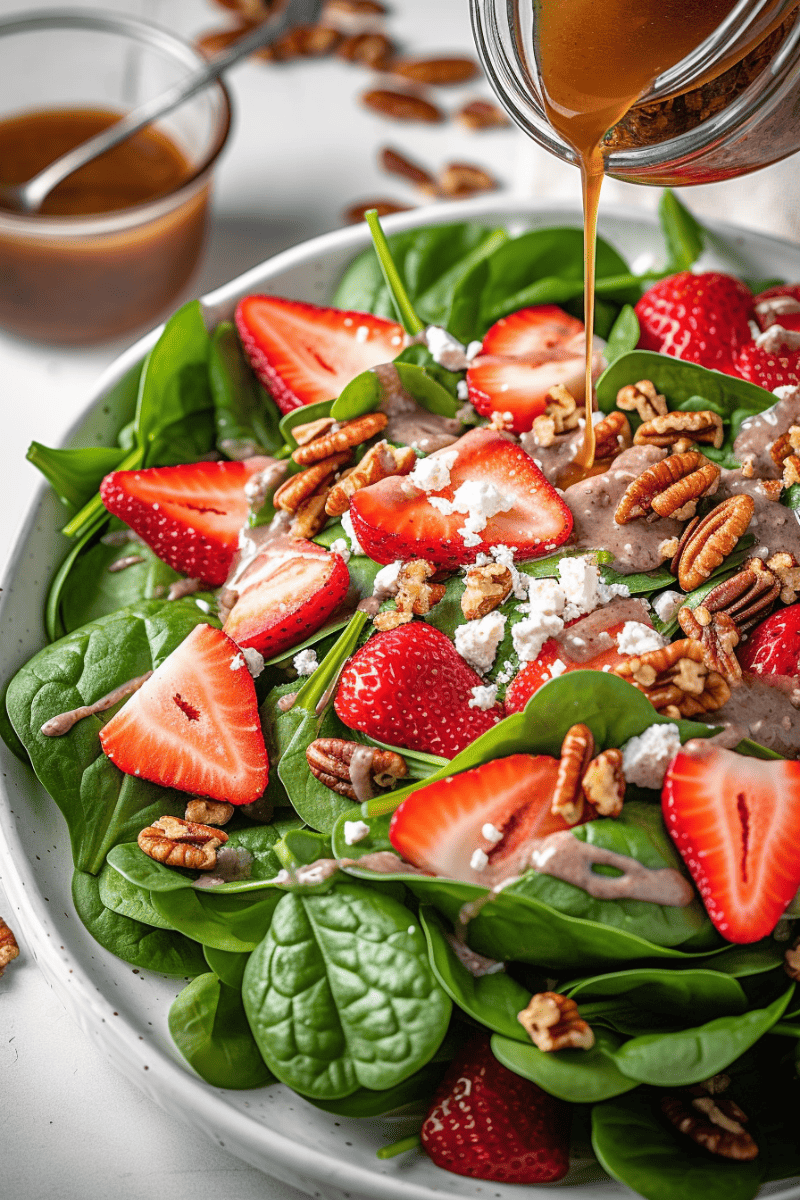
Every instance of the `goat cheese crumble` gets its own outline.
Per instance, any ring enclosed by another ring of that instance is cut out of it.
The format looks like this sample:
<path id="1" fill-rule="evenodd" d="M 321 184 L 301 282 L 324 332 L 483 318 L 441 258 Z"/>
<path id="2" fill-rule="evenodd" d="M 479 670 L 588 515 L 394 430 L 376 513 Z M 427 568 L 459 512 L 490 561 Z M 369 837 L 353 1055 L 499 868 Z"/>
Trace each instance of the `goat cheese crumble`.
<path id="1" fill-rule="evenodd" d="M 457 626 L 455 630 L 455 649 L 479 674 L 486 674 L 493 665 L 499 645 L 503 637 L 506 621 L 505 616 L 494 610 L 482 618 Z"/>
<path id="2" fill-rule="evenodd" d="M 309 647 L 295 655 L 293 659 L 293 665 L 299 676 L 308 676 L 312 675 L 319 665 L 317 658 L 316 651 Z"/>
<path id="3" fill-rule="evenodd" d="M 620 653 L 626 655 L 640 655 L 660 649 L 667 644 L 665 639 L 655 630 L 642 622 L 632 621 L 626 621 L 621 631 L 617 636 L 617 647 Z"/>
<path id="4" fill-rule="evenodd" d="M 496 684 L 478 685 L 472 688 L 472 697 L 467 704 L 471 708 L 478 708 L 485 712 L 493 707 L 496 702 L 498 689 Z"/>
<path id="5" fill-rule="evenodd" d="M 623 758 L 622 769 L 627 782 L 656 790 L 661 789 L 668 764 L 681 747 L 679 728 L 674 724 L 653 724 L 645 729 L 643 733 L 630 739 L 622 747 Z"/>

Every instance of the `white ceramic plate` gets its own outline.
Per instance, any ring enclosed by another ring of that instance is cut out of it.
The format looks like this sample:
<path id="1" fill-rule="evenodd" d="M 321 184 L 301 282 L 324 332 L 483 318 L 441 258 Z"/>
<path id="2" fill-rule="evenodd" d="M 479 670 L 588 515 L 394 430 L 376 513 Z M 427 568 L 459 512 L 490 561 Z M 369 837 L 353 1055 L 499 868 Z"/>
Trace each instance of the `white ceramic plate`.
<path id="1" fill-rule="evenodd" d="M 59 811 L 28 771 L 0 743 L 0 864 L 7 891 L 29 944 L 51 986 L 80 1026 L 124 1073 L 152 1099 L 243 1160 L 304 1191 L 333 1200 L 363 1197 L 372 1200 L 511 1200 L 544 1195 L 551 1189 L 498 1185 L 441 1172 L 419 1151 L 383 1163 L 375 1157 L 376 1149 L 413 1131 L 408 1116 L 362 1121 L 328 1116 L 282 1086 L 242 1092 L 211 1088 L 194 1075 L 179 1057 L 167 1030 L 167 1010 L 182 984 L 166 977 L 137 972 L 98 946 L 75 917 L 70 896 L 71 862 L 65 826 Z M 0 638 L 5 678 L 44 644 L 41 615 L 49 581 L 67 546 L 58 531 L 64 511 L 44 486 L 22 526 L 0 600 Z M 230 316 L 238 299 L 249 292 L 264 291 L 325 304 L 348 261 L 370 242 L 365 225 L 322 236 L 271 259 L 203 299 L 209 327 Z M 67 440 L 70 445 L 112 444 L 131 392 L 130 372 L 157 338 L 156 330 L 128 350 L 103 376 Z M 453 220 L 475 219 L 506 224 L 516 233 L 528 228 L 581 223 L 578 208 L 533 207 L 522 210 L 517 202 L 482 199 L 402 214 L 385 222 L 390 232 Z M 720 252 L 708 255 L 703 264 L 736 270 L 749 277 L 800 277 L 800 247 L 730 227 L 719 226 Z M 602 213 L 600 230 L 632 263 L 644 256 L 663 262 L 664 250 L 656 220 L 639 212 L 616 209 Z M 591 1167 L 572 1173 L 559 1194 L 581 1200 L 632 1195 Z M 783 1183 L 765 1187 L 763 1195 L 800 1198 L 800 1187 Z"/>

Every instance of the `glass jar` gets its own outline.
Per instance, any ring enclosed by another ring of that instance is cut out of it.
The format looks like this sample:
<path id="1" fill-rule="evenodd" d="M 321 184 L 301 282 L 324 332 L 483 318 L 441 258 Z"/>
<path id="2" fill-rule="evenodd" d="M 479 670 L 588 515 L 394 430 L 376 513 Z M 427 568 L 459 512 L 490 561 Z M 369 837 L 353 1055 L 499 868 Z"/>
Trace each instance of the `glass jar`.
<path id="1" fill-rule="evenodd" d="M 800 149 L 800 23 L 797 0 L 740 0 L 724 23 L 698 49 L 660 77 L 620 123 L 607 133 L 604 143 L 607 174 L 627 182 L 669 187 L 708 183 L 743 175 L 783 159 Z M 577 165 L 577 156 L 547 122 L 534 58 L 535 0 L 471 0 L 473 30 L 478 51 L 491 86 L 514 122 L 539 144 L 561 159 Z"/>
<path id="2" fill-rule="evenodd" d="M 99 342 L 152 322 L 164 313 L 186 286 L 197 265 L 205 240 L 213 168 L 230 128 L 230 105 L 225 87 L 217 82 L 153 124 L 156 134 L 167 139 L 186 163 L 171 191 L 126 207 L 83 215 L 23 215 L 0 208 L 0 327 L 22 336 L 53 343 L 80 344 Z M 124 113 L 173 85 L 205 62 L 194 49 L 170 33 L 148 23 L 108 13 L 76 8 L 20 15 L 0 21 L 0 122 L 61 110 Z"/>

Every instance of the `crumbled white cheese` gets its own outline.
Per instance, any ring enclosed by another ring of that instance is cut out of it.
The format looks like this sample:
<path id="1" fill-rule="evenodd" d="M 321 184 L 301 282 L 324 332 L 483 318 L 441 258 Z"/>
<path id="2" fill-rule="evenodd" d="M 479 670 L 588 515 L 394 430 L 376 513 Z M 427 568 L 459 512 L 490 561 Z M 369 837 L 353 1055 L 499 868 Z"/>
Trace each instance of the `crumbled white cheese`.
<path id="1" fill-rule="evenodd" d="M 516 667 L 514 663 L 511 659 L 507 659 L 502 665 L 501 671 L 497 673 L 496 678 L 497 685 L 506 685 L 512 678 L 516 671 Z"/>
<path id="2" fill-rule="evenodd" d="M 562 660 L 557 658 L 553 663 L 548 665 L 547 669 L 551 678 L 556 678 L 564 673 L 567 669 L 566 663 Z"/>
<path id="3" fill-rule="evenodd" d="M 773 394 L 781 400 L 788 399 L 792 399 L 800 397 L 800 385 L 782 385 L 773 389 Z M 771 423 L 776 424 L 777 420 L 772 409 L 758 415 L 765 417 L 768 413 L 772 414 Z"/>
<path id="4" fill-rule="evenodd" d="M 473 853 L 470 860 L 470 865 L 471 869 L 477 872 L 481 872 L 485 869 L 489 862 L 488 855 L 480 848 L 476 848 Z"/>
<path id="5" fill-rule="evenodd" d="M 598 607 L 617 597 L 627 598 L 630 594 L 629 588 L 624 584 L 606 584 L 602 581 L 597 563 L 592 555 L 564 557 L 558 566 L 561 585 L 564 591 L 565 601 L 564 620 L 569 621 L 593 611 Z"/>
<path id="6" fill-rule="evenodd" d="M 462 379 L 457 382 L 456 389 L 457 398 L 462 401 L 467 401 L 469 396 L 469 388 L 466 380 Z M 468 417 L 462 417 L 460 413 L 464 410 L 459 410 L 456 415 L 457 418 L 462 420 L 469 419 Z M 472 410 L 472 415 L 474 415 L 471 404 L 468 409 Z"/>
<path id="7" fill-rule="evenodd" d="M 295 655 L 293 659 L 293 665 L 299 676 L 308 676 L 312 675 L 319 665 L 317 658 L 316 651 L 309 647 Z"/>
<path id="8" fill-rule="evenodd" d="M 482 349 L 482 341 L 474 340 L 466 346 L 466 359 L 470 362 L 480 354 Z"/>
<path id="9" fill-rule="evenodd" d="M 426 344 L 435 362 L 449 370 L 456 371 L 465 369 L 469 364 L 464 345 L 440 326 L 431 325 L 426 328 L 424 335 Z"/>
<path id="10" fill-rule="evenodd" d="M 235 671 L 245 667 L 245 660 L 241 652 L 238 652 L 232 659 L 230 663 L 230 670 Z"/>
<path id="11" fill-rule="evenodd" d="M 680 734 L 677 726 L 673 724 L 653 724 L 645 729 L 641 735 L 632 738 L 622 746 L 623 760 L 622 767 L 626 782 L 657 790 L 661 789 L 668 764 L 680 748 Z"/>
<path id="12" fill-rule="evenodd" d="M 481 833 L 485 840 L 494 845 L 498 844 L 503 839 L 503 833 L 498 828 L 488 821 L 482 826 Z"/>
<path id="13" fill-rule="evenodd" d="M 653 610 L 661 621 L 666 624 L 673 618 L 683 603 L 685 598 L 683 594 L 673 590 L 667 590 L 657 597 L 651 602 Z"/>
<path id="14" fill-rule="evenodd" d="M 505 616 L 495 610 L 480 619 L 467 622 L 455 628 L 455 649 L 479 674 L 485 674 L 493 665 L 498 647 L 503 637 L 506 621 Z"/>
<path id="15" fill-rule="evenodd" d="M 483 711 L 487 711 L 495 705 L 497 697 L 497 684 L 491 684 L 489 685 L 477 685 L 471 689 L 472 693 L 472 697 L 467 704 L 471 708 L 478 708 Z"/>
<path id="16" fill-rule="evenodd" d="M 413 470 L 408 477 L 409 481 L 424 492 L 439 492 L 450 485 L 450 473 L 459 455 L 459 450 L 446 450 L 417 460 Z"/>
<path id="17" fill-rule="evenodd" d="M 351 556 L 351 551 L 345 538 L 336 538 L 331 544 L 330 551 L 339 555 L 344 561 L 346 565 Z"/>
<path id="18" fill-rule="evenodd" d="M 793 351 L 800 348 L 800 331 L 787 329 L 779 324 L 772 324 L 755 338 L 755 346 L 769 354 L 779 354 L 784 351 Z"/>
<path id="19" fill-rule="evenodd" d="M 344 532 L 350 544 L 350 551 L 352 555 L 365 555 L 365 552 L 359 543 L 353 529 L 352 518 L 349 511 L 345 511 L 340 518 Z"/>
<path id="20" fill-rule="evenodd" d="M 638 621 L 626 621 L 621 631 L 617 636 L 617 647 L 620 653 L 626 655 L 640 655 L 660 649 L 667 644 L 665 639 L 650 626 Z"/>
<path id="21" fill-rule="evenodd" d="M 252 647 L 247 647 L 242 649 L 241 653 L 243 654 L 249 673 L 254 678 L 258 678 L 263 672 L 265 665 L 265 660 L 263 655 L 256 649 Z"/>
<path id="22" fill-rule="evenodd" d="M 403 565 L 403 560 L 397 560 L 380 569 L 375 576 L 372 595 L 380 602 L 396 595 L 399 587 L 398 581 L 399 573 Z"/>
<path id="23" fill-rule="evenodd" d="M 195 599 L 195 603 L 197 607 L 207 614 L 211 612 L 211 605 L 206 601 L 201 598 Z"/>
<path id="24" fill-rule="evenodd" d="M 444 515 L 463 513 L 468 515 L 464 525 L 457 530 L 467 547 L 473 547 L 479 544 L 482 540 L 478 535 L 486 526 L 489 519 L 499 513 L 508 511 L 514 507 L 515 497 L 500 490 L 491 481 L 470 479 L 458 487 L 451 502 L 444 497 L 428 496 L 428 502 Z"/>
<path id="25" fill-rule="evenodd" d="M 345 843 L 347 846 L 353 845 L 363 840 L 370 832 L 370 827 L 364 822 L 360 820 L 354 821 L 345 821 L 343 830 Z"/>
<path id="26" fill-rule="evenodd" d="M 514 649 L 520 661 L 524 663 L 533 661 L 537 658 L 548 638 L 555 636 L 563 630 L 565 624 L 559 616 L 548 614 L 541 614 L 536 617 L 523 618 L 512 628 L 512 638 Z"/>

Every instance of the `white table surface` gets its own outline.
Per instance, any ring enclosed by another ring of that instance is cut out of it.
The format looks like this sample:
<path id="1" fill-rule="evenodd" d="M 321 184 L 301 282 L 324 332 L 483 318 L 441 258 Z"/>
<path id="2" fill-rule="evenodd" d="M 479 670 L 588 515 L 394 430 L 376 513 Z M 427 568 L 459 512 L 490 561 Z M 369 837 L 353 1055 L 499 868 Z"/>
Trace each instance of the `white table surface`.
<path id="1" fill-rule="evenodd" d="M 230 79 L 237 112 L 234 132 L 218 172 L 214 218 L 207 255 L 190 294 L 200 295 L 282 248 L 339 225 L 339 212 L 356 199 L 385 195 L 413 202 L 411 190 L 379 171 L 375 152 L 387 142 L 431 165 L 454 159 L 479 161 L 521 195 L 575 199 L 578 179 L 573 171 L 532 147 L 515 131 L 470 136 L 452 124 L 428 128 L 391 125 L 358 107 L 356 98 L 371 78 L 365 71 L 332 60 L 279 67 L 245 64 Z M 164 1113 L 105 1061 L 69 1018 L 46 985 L 26 947 L 26 930 L 16 927 L 21 954 L 0 979 L 0 1174 L 2 1194 L 32 1200 L 47 1196 L 65 1200 L 134 1200 L 167 1195 L 173 1200 L 208 1200 L 221 1194 L 229 1200 L 299 1200 L 301 1193 L 234 1159 Z M 0 332 L 0 398 L 3 441 L 0 516 L 0 562 L 5 562 L 19 521 L 39 482 L 23 455 L 32 438 L 56 445 L 99 374 L 135 336 L 89 349 L 67 350 L 24 343 Z M 800 240 L 796 159 L 740 181 L 694 190 L 687 198 L 693 210 Z M 466 0 L 395 0 L 388 30 L 414 54 L 471 49 Z M 149 17 L 189 37 L 224 21 L 225 13 L 204 0 L 96 0 L 105 7 Z M 606 181 L 605 200 L 654 207 L 658 193 Z M 448 106 L 487 90 L 483 84 L 443 94 Z M 35 6 L 18 0 L 0 0 L 0 16 Z M 14 920 L 0 882 L 0 914 Z"/>

